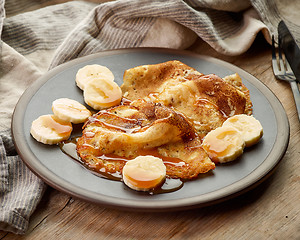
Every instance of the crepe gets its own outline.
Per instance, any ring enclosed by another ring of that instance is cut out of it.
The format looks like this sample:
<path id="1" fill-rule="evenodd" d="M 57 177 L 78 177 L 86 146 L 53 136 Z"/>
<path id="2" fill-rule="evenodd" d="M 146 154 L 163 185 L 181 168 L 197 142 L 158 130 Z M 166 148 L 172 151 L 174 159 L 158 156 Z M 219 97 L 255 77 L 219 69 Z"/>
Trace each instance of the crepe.
<path id="1" fill-rule="evenodd" d="M 129 69 L 125 71 L 121 88 L 123 92 L 123 96 L 130 100 L 134 100 L 140 98 L 150 101 L 163 103 L 166 106 L 174 108 L 177 111 L 185 115 L 194 126 L 199 134 L 203 137 L 210 131 L 220 126 L 229 117 L 238 114 L 243 114 L 251 115 L 252 111 L 252 104 L 250 98 L 249 90 L 243 84 L 241 79 L 238 74 L 229 75 L 223 79 L 214 74 L 205 75 L 186 65 L 179 61 L 175 60 L 153 65 L 144 65 Z"/>
<path id="2" fill-rule="evenodd" d="M 198 176 L 201 173 L 207 172 L 215 168 L 215 164 L 211 161 L 201 146 L 201 140 L 198 136 L 193 126 L 186 120 L 184 116 L 169 108 L 159 103 L 148 102 L 143 100 L 137 100 L 128 105 L 123 105 L 101 111 L 94 115 L 85 123 L 82 137 L 77 140 L 77 151 L 82 160 L 89 168 L 102 173 L 110 173 L 121 172 L 126 162 L 140 155 L 154 155 L 162 158 L 167 168 L 167 176 L 172 178 L 191 179 Z"/>

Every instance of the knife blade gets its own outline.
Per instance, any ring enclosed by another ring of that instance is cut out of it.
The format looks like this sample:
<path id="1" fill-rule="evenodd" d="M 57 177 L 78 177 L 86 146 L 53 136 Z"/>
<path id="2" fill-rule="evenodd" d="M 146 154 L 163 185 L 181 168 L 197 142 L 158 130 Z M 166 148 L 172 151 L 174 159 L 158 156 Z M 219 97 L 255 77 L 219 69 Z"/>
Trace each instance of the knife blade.
<path id="1" fill-rule="evenodd" d="M 300 81 L 300 50 L 293 36 L 283 20 L 281 20 L 278 25 L 278 32 L 279 40 L 281 44 L 282 48 L 287 60 L 289 63 L 296 77 L 298 82 Z"/>

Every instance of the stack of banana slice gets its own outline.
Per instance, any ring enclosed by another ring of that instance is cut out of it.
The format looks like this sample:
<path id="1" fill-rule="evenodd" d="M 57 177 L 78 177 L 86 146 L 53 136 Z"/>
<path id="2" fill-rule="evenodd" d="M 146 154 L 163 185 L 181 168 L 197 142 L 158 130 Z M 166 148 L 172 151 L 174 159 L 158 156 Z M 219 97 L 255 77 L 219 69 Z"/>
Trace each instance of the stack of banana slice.
<path id="1" fill-rule="evenodd" d="M 95 64 L 93 65 L 88 65 L 80 69 L 79 70 L 76 75 L 76 83 L 79 88 L 83 90 L 84 99 L 87 104 L 96 110 L 100 110 L 114 106 L 118 105 L 121 101 L 122 96 L 122 92 L 118 84 L 114 82 L 114 75 L 107 67 Z"/>
<path id="2" fill-rule="evenodd" d="M 90 115 L 91 117 L 91 113 L 85 106 L 74 100 L 66 98 L 62 98 L 55 100 L 52 104 L 52 110 L 54 114 L 42 115 L 32 122 L 30 134 L 38 141 L 45 144 L 56 144 L 60 142 L 69 138 L 73 130 L 72 123 L 76 124 L 85 122 Z"/>
<path id="3" fill-rule="evenodd" d="M 222 126 L 215 129 L 208 133 L 205 137 L 202 144 L 203 148 L 214 162 L 224 163 L 235 160 L 238 157 L 243 153 L 244 147 L 249 147 L 255 144 L 259 141 L 263 134 L 263 129 L 261 123 L 256 119 L 252 116 L 242 114 L 238 115 L 235 115 L 229 118 L 224 122 Z"/>
<path id="4" fill-rule="evenodd" d="M 45 144 L 56 144 L 69 138 L 73 129 L 72 124 L 77 124 L 85 122 L 91 115 L 91 112 L 82 104 L 74 100 L 67 98 L 60 98 L 52 102 L 52 108 L 53 114 L 45 115 L 41 116 L 32 122 L 30 134 L 38 141 Z M 79 88 L 83 90 L 84 100 L 88 105 L 96 110 L 102 109 L 117 105 L 120 103 L 122 96 L 122 92 L 119 86 L 114 81 L 114 75 L 108 68 L 100 65 L 95 64 L 93 65 L 88 65 L 80 69 L 79 70 L 76 75 L 76 83 Z"/>

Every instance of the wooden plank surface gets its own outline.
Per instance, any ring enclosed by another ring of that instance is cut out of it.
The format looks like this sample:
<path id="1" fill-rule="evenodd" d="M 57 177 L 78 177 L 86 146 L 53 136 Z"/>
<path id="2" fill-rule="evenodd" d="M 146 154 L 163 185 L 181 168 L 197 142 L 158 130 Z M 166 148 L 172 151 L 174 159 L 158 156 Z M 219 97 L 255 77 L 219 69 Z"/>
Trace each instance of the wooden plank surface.
<path id="1" fill-rule="evenodd" d="M 22 236 L 0 231 L 0 239 L 6 240 L 31 239 L 73 239 L 109 239 L 238 239 L 300 239 L 300 126 L 297 116 L 292 94 L 288 83 L 275 80 L 271 66 L 271 48 L 260 35 L 249 51 L 241 56 L 234 57 L 220 55 L 200 39 L 190 49 L 191 51 L 215 57 L 230 62 L 252 74 L 268 86 L 282 103 L 288 115 L 290 123 L 290 142 L 286 153 L 278 168 L 271 177 L 254 189 L 240 196 L 228 201 L 208 207 L 185 211 L 157 213 L 129 212 L 106 208 L 70 197 L 49 187 L 44 195 L 42 200 L 30 220 L 30 225 L 26 234 Z"/>

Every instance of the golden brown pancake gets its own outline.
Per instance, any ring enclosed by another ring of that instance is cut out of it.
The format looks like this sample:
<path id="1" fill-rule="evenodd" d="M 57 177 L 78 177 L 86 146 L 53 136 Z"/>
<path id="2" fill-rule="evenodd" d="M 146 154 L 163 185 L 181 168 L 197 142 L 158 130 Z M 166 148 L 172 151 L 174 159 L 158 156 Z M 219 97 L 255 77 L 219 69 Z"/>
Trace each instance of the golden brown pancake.
<path id="1" fill-rule="evenodd" d="M 243 85 L 240 77 L 236 74 L 228 76 L 223 79 L 213 74 L 205 75 L 186 65 L 178 61 L 170 61 L 164 63 L 152 65 L 139 66 L 125 71 L 123 79 L 125 81 L 121 87 L 124 95 L 127 99 L 132 100 L 142 98 L 148 101 L 158 102 L 162 103 L 166 106 L 171 107 L 183 114 L 191 122 L 202 137 L 212 130 L 220 126 L 228 117 L 242 113 L 250 115 L 252 112 L 252 104 L 250 100 L 249 90 Z"/>
<path id="2" fill-rule="evenodd" d="M 163 91 L 165 85 L 171 86 L 176 85 L 181 82 L 195 78 L 204 75 L 187 65 L 179 61 L 175 60 L 163 63 L 150 65 L 145 65 L 136 67 L 129 69 L 124 72 L 122 90 L 125 98 L 132 100 L 145 97 L 150 94 Z"/>
<path id="3" fill-rule="evenodd" d="M 173 178 L 192 179 L 201 173 L 205 173 L 215 168 L 215 164 L 211 161 L 201 146 L 202 138 L 210 131 L 222 125 L 228 117 L 242 113 L 250 115 L 252 111 L 252 104 L 250 100 L 249 90 L 244 86 L 240 77 L 235 74 L 221 78 L 213 74 L 205 75 L 179 61 L 170 61 L 159 64 L 139 66 L 125 71 L 122 88 L 124 98 L 131 100 L 122 105 L 101 111 L 94 115 L 85 123 L 82 137 L 77 141 L 77 151 L 83 162 L 90 168 L 101 173 L 112 173 L 121 172 L 126 162 L 140 155 L 152 155 L 162 158 L 167 168 L 167 175 Z"/>
<path id="4" fill-rule="evenodd" d="M 120 172 L 127 161 L 141 155 L 154 155 L 162 158 L 166 166 L 168 176 L 174 178 L 190 179 L 215 168 L 215 164 L 211 161 L 201 146 L 201 140 L 198 136 L 193 126 L 186 120 L 184 116 L 169 108 L 159 103 L 147 102 L 143 100 L 137 100 L 128 105 L 122 105 L 99 112 L 93 116 L 85 123 L 82 137 L 79 138 L 77 144 L 77 151 L 82 160 L 90 168 L 103 173 L 107 172 L 111 173 Z"/>

